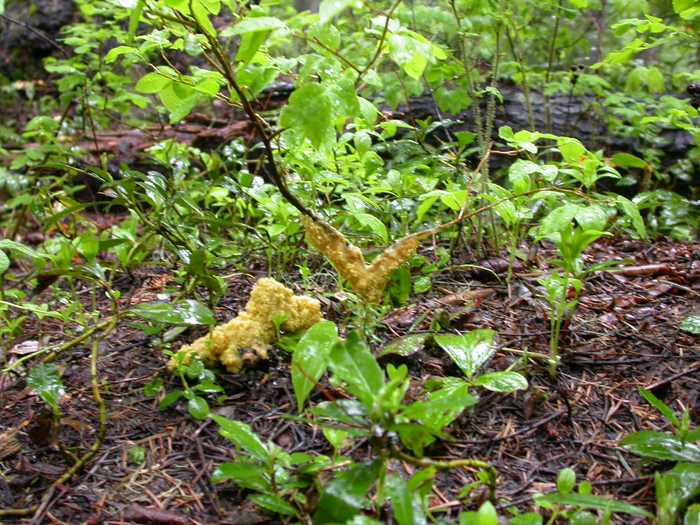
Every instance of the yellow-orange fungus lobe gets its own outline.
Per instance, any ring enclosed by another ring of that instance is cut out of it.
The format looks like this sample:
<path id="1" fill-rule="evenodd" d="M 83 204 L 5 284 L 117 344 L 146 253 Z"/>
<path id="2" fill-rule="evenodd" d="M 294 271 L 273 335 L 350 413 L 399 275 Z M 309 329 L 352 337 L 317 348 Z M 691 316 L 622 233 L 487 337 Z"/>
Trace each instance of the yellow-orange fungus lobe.
<path id="1" fill-rule="evenodd" d="M 254 349 L 260 359 L 267 359 L 267 346 L 274 341 L 277 335 L 274 319 L 279 316 L 287 316 L 279 329 L 289 332 L 304 331 L 323 319 L 318 300 L 304 296 L 294 296 L 292 291 L 272 278 L 262 278 L 256 283 L 251 292 L 250 299 L 243 312 L 227 323 L 214 328 L 211 334 L 198 339 L 190 345 L 183 346 L 177 354 L 185 353 L 183 364 L 188 365 L 194 355 L 198 355 L 208 366 L 219 362 L 225 366 L 229 372 L 238 372 L 242 366 L 242 360 L 238 349 Z M 172 358 L 168 364 L 168 369 L 172 371 L 177 368 L 177 358 Z"/>

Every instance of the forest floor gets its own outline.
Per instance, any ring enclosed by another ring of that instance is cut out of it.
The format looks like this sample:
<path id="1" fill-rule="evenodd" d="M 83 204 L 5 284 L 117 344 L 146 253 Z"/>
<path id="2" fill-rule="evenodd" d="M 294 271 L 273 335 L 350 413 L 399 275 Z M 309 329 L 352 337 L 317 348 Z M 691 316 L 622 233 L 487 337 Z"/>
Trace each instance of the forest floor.
<path id="1" fill-rule="evenodd" d="M 638 386 L 649 389 L 678 413 L 690 406 L 693 425 L 700 423 L 697 407 L 700 388 L 698 339 L 678 329 L 683 318 L 700 314 L 700 245 L 657 240 L 652 243 L 605 236 L 584 253 L 585 264 L 630 258 L 636 263 L 623 271 L 595 273 L 586 280 L 574 318 L 562 333 L 562 362 L 553 381 L 545 364 L 530 360 L 526 368 L 530 389 L 510 394 L 481 393 L 479 403 L 448 428 L 452 438 L 426 451 L 432 458 L 472 458 L 490 462 L 498 472 L 497 498 L 501 509 L 514 506 L 523 511 L 536 510 L 532 494 L 553 492 L 558 472 L 567 466 L 592 485 L 594 492 L 654 510 L 653 469 L 641 467 L 640 459 L 618 443 L 636 430 L 671 430 L 668 422 L 639 395 Z M 209 479 L 215 466 L 236 456 L 234 448 L 211 420 L 194 421 L 181 401 L 159 411 L 157 398 L 144 396 L 144 386 L 158 376 L 165 382 L 165 393 L 183 388 L 178 379 L 166 371 L 163 350 L 124 321 L 101 345 L 98 372 L 108 416 L 106 441 L 80 473 L 65 484 L 56 486 L 48 504 L 37 513 L 0 519 L 4 523 L 126 524 L 131 523 L 255 524 L 274 521 L 246 499 L 246 492 L 227 482 L 215 485 Z M 94 442 L 100 424 L 90 385 L 90 347 L 75 347 L 56 359 L 67 391 L 61 402 L 62 417 L 59 435 L 53 436 L 43 401 L 27 387 L 26 378 L 10 374 L 0 377 L 0 437 L 0 470 L 0 509 L 32 508 L 69 465 L 54 444 L 80 451 Z M 391 311 L 379 324 L 376 335 L 387 342 L 412 330 L 430 330 L 434 312 L 442 305 L 455 312 L 448 329 L 463 331 L 486 327 L 498 331 L 499 350 L 490 369 L 503 370 L 517 359 L 508 348 L 548 354 L 549 344 L 548 302 L 537 296 L 536 269 L 516 273 L 509 287 L 486 274 L 473 275 L 468 269 L 454 269 L 436 275 L 431 292 L 410 298 L 408 307 Z M 290 354 L 273 349 L 269 359 L 237 375 L 219 371 L 216 382 L 225 389 L 226 401 L 212 407 L 214 412 L 249 424 L 265 440 L 272 440 L 289 452 L 332 453 L 320 429 L 281 416 L 297 413 L 290 375 Z M 464 503 L 456 498 L 462 488 L 475 480 L 475 470 L 457 469 L 439 477 L 433 491 L 432 508 L 453 524 L 461 510 L 477 508 L 478 495 Z M 173 277 L 160 267 L 146 266 L 130 275 L 122 275 L 112 285 L 121 292 L 121 307 L 154 300 Z M 268 276 L 264 263 L 250 259 L 247 275 L 227 278 L 228 293 L 215 310 L 219 322 L 227 321 L 244 307 L 256 278 Z M 445 353 L 429 346 L 409 357 L 390 356 L 393 363 L 406 363 L 416 384 L 431 377 L 462 374 Z M 63 326 L 48 319 L 25 324 L 24 333 L 10 345 L 9 357 L 61 339 Z M 325 317 L 341 325 L 349 310 L 330 282 L 307 292 L 321 298 Z M 365 441 L 344 452 L 359 461 L 373 453 Z M 453 302 L 456 292 L 481 291 L 475 304 Z M 205 329 L 192 329 L 177 338 L 175 348 L 205 333 Z M 455 253 L 451 267 L 486 262 Z M 129 452 L 135 445 L 147 450 L 142 464 L 132 463 Z M 298 292 L 304 292 L 298 273 L 281 279 Z M 555 254 L 545 245 L 537 253 L 542 269 Z M 420 253 L 433 260 L 434 247 L 425 242 Z M 644 518 L 625 517 L 625 523 L 647 523 Z M 409 472 L 410 466 L 396 463 L 396 472 Z M 314 392 L 311 402 L 325 400 L 320 392 Z M 324 261 L 316 253 L 308 255 L 319 265 Z M 94 301 L 90 293 L 83 294 L 87 305 Z M 412 328 L 423 313 L 425 319 Z"/>

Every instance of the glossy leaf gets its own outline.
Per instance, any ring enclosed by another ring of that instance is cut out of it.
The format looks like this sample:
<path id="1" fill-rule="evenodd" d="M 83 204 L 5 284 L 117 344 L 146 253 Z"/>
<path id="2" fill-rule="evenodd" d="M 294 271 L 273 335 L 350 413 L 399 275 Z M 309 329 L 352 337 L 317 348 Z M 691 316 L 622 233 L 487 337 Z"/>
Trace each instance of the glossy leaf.
<path id="1" fill-rule="evenodd" d="M 632 434 L 621 441 L 621 445 L 648 458 L 673 461 L 683 461 L 696 463 L 700 463 L 700 448 L 693 444 L 687 443 L 683 444 L 677 436 L 651 431 L 641 431 Z"/>
<path id="2" fill-rule="evenodd" d="M 576 475 L 574 471 L 570 468 L 566 468 L 561 470 L 557 478 L 557 489 L 560 494 L 567 494 L 571 493 L 575 486 L 576 482 Z"/>
<path id="3" fill-rule="evenodd" d="M 325 372 L 328 364 L 330 352 L 338 341 L 337 329 L 334 323 L 326 321 L 315 324 L 307 331 L 298 343 L 292 357 L 292 382 L 297 401 L 297 409 L 301 412 L 308 395 Z"/>
<path id="4" fill-rule="evenodd" d="M 209 414 L 209 409 L 208 405 L 205 400 L 199 397 L 195 396 L 188 401 L 188 411 L 192 417 L 198 420 L 202 420 L 206 418 Z"/>
<path id="5" fill-rule="evenodd" d="M 349 391 L 367 406 L 371 406 L 376 395 L 384 384 L 384 375 L 366 342 L 361 337 L 359 331 L 355 330 L 349 333 L 346 340 L 336 345 L 330 352 L 329 366 L 335 374 L 347 383 Z"/>
<path id="6" fill-rule="evenodd" d="M 403 357 L 407 357 L 414 354 L 423 348 L 426 340 L 429 336 L 429 334 L 409 334 L 392 340 L 379 352 L 378 357 L 381 357 L 390 354 L 398 355 Z"/>
<path id="7" fill-rule="evenodd" d="M 406 482 L 400 477 L 396 475 L 390 475 L 386 481 L 387 494 L 390 499 L 392 509 L 394 514 L 394 518 L 399 525 L 414 525 L 414 512 L 411 495 L 407 488 Z"/>
<path id="8" fill-rule="evenodd" d="M 685 331 L 694 335 L 700 335 L 700 316 L 691 316 L 686 318 L 682 321 L 680 326 L 681 330 Z"/>
<path id="9" fill-rule="evenodd" d="M 265 461 L 268 456 L 267 448 L 260 438 L 254 433 L 249 425 L 238 421 L 233 421 L 223 417 L 213 414 L 209 416 L 221 426 L 220 434 L 230 440 L 249 454 L 254 458 L 260 461 Z"/>
<path id="10" fill-rule="evenodd" d="M 272 493 L 272 488 L 266 477 L 268 471 L 264 466 L 250 463 L 224 463 L 217 466 L 212 474 L 211 479 L 211 483 L 217 483 L 231 479 L 230 480 L 240 487 L 265 493 Z"/>
<path id="11" fill-rule="evenodd" d="M 279 514 L 297 516 L 297 512 L 295 508 L 277 496 L 265 494 L 254 494 L 247 497 L 252 501 L 258 505 L 268 510 Z"/>
<path id="12" fill-rule="evenodd" d="M 61 380 L 57 366 L 52 362 L 47 364 L 40 364 L 31 368 L 27 382 L 30 387 L 34 389 L 37 393 L 54 411 L 58 410 L 60 398 L 65 394 L 65 389 Z"/>
<path id="13" fill-rule="evenodd" d="M 516 372 L 512 372 L 504 371 L 485 374 L 478 377 L 473 381 L 474 386 L 482 386 L 488 390 L 505 393 L 515 392 L 514 391 L 527 389 L 528 384 L 526 379 L 520 374 Z"/>
<path id="14" fill-rule="evenodd" d="M 161 303 L 140 303 L 133 306 L 130 311 L 140 317 L 164 323 L 184 325 L 213 325 L 216 321 L 213 313 L 209 308 L 194 300 L 189 299 L 175 304 Z"/>
<path id="15" fill-rule="evenodd" d="M 436 343 L 442 347 L 465 374 L 470 380 L 476 372 L 493 357 L 495 352 L 494 339 L 496 332 L 492 330 L 485 330 L 477 330 L 461 335 L 448 334 L 435 336 Z"/>

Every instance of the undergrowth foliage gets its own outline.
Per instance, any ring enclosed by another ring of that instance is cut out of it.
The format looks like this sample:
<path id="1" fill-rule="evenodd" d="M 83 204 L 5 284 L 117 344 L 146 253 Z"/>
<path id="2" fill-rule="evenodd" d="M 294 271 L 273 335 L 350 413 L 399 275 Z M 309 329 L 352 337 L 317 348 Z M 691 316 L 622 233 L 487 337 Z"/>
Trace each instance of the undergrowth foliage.
<path id="1" fill-rule="evenodd" d="M 194 419 L 213 418 L 236 449 L 236 461 L 217 465 L 211 482 L 235 482 L 262 509 L 306 523 L 378 523 L 390 520 L 403 525 L 442 521 L 429 509 L 429 494 L 440 472 L 468 467 L 476 476 L 461 492 L 461 524 L 498 524 L 498 473 L 486 457 L 441 461 L 430 457 L 432 445 L 450 438 L 446 430 L 464 410 L 472 410 L 482 389 L 507 394 L 527 387 L 533 361 L 545 362 L 552 380 L 556 381 L 562 325 L 572 320 L 585 277 L 607 265 L 585 266 L 581 254 L 597 239 L 612 232 L 639 238 L 661 234 L 692 238 L 698 219 L 694 203 L 658 186 L 691 180 L 695 165 L 688 159 L 666 165 L 657 147 L 666 128 L 685 129 L 700 148 L 696 109 L 677 97 L 653 95 L 700 80 L 689 52 L 697 43 L 699 6 L 692 0 L 673 0 L 674 24 L 645 13 L 646 2 L 616 2 L 616 21 L 596 20 L 597 35 L 590 39 L 588 22 L 598 11 L 589 0 L 552 1 L 452 0 L 427 4 L 322 0 L 319 13 L 297 13 L 285 2 L 218 0 L 77 1 L 83 20 L 65 29 L 63 55 L 45 61 L 58 92 L 25 127 L 21 136 L 0 127 L 16 148 L 9 166 L 0 167 L 1 219 L 6 238 L 0 241 L 0 306 L 3 377 L 29 373 L 28 383 L 50 407 L 54 425 L 60 426 L 60 398 L 65 391 L 52 360 L 82 343 L 91 345 L 91 385 L 101 428 L 93 445 L 57 483 L 65 483 L 93 456 L 105 438 L 107 418 L 98 377 L 98 345 L 118 324 L 127 322 L 157 340 L 183 387 L 166 395 L 160 378 L 149 384 L 144 395 L 158 396 L 160 409 L 173 408 L 182 397 Z M 291 353 L 291 376 L 299 414 L 286 416 L 323 430 L 332 454 L 291 453 L 257 435 L 249 425 L 209 413 L 222 389 L 202 360 L 183 361 L 170 347 L 188 327 L 215 324 L 213 309 L 227 290 L 224 272 L 246 273 L 245 257 L 254 252 L 279 279 L 297 270 L 305 288 L 316 291 L 323 285 L 300 247 L 307 229 L 309 244 L 326 255 L 340 276 L 328 270 L 354 314 L 344 327 L 324 320 L 299 336 L 279 333 L 286 319 L 274 318 L 278 347 Z M 508 254 L 506 282 L 510 288 L 514 263 L 528 260 L 528 247 L 552 242 L 560 259 L 537 280 L 550 306 L 551 334 L 549 354 L 514 350 L 518 358 L 506 371 L 486 373 L 497 346 L 497 333 L 488 329 L 456 334 L 433 325 L 434 333 L 409 334 L 388 344 L 380 354 L 406 357 L 428 344 L 444 351 L 464 375 L 431 380 L 413 389 L 406 365 L 380 367 L 371 347 L 380 314 L 418 294 L 426 294 L 460 245 Z M 251 136 L 232 140 L 211 152 L 167 139 L 147 149 L 148 170 L 114 165 L 105 154 L 97 164 L 64 139 L 80 134 L 91 140 L 114 123 L 144 128 L 153 121 L 174 130 L 193 113 L 213 111 L 246 116 Z M 670 472 L 657 475 L 657 524 L 673 524 L 700 489 L 695 432 L 649 393 L 641 394 L 675 424 L 678 436 L 636 433 L 623 442 L 645 456 L 679 462 Z M 644 147 L 640 157 L 620 152 L 609 158 L 579 140 L 551 132 L 550 97 L 592 95 L 585 110 L 606 115 L 611 132 L 635 137 Z M 559 475 L 556 494 L 539 495 L 535 502 L 549 510 L 547 523 L 610 523 L 614 512 L 654 518 L 646 509 L 592 495 L 591 488 L 568 469 Z M 163 265 L 174 277 L 159 302 L 130 305 L 112 285 L 117 274 L 131 274 L 145 265 Z M 529 112 L 529 129 L 493 128 L 503 78 L 519 85 Z M 66 337 L 18 357 L 8 352 L 25 323 L 56 319 Z M 45 237 L 35 248 L 17 240 L 29 216 L 43 224 Z M 279 112 L 266 109 L 270 85 L 294 85 L 286 105 Z M 125 213 L 123 221 L 102 228 L 89 217 L 95 205 Z M 642 192 L 632 199 L 599 189 L 602 181 L 638 185 Z M 437 119 L 413 119 L 412 97 L 424 95 L 433 107 Z M 545 126 L 537 131 L 530 98 L 535 89 L 545 95 Z M 419 243 L 429 237 L 442 243 L 435 262 L 414 253 Z M 505 520 L 514 525 L 546 523 L 542 514 L 510 512 Z M 343 448 L 367 442 L 373 458 L 363 463 L 343 454 Z M 87 288 L 110 303 L 85 309 L 78 295 Z M 507 167 L 495 172 L 490 159 L 502 154 L 514 157 Z M 85 186 L 98 186 L 97 203 L 78 198 Z M 31 272 L 32 293 L 16 276 L 16 266 Z M 653 50 L 666 66 L 633 60 Z M 367 265 L 362 251 L 392 245 Z M 685 524 L 700 523 L 697 504 L 685 513 Z M 456 115 L 470 109 L 474 124 L 468 131 Z M 317 387 L 329 400 L 313 404 L 308 399 Z M 415 470 L 407 479 L 399 474 L 399 461 Z M 329 395 L 324 384 L 344 393 L 342 400 Z M 599 22 L 612 22 L 612 36 Z M 481 490 L 485 503 L 471 498 Z"/>

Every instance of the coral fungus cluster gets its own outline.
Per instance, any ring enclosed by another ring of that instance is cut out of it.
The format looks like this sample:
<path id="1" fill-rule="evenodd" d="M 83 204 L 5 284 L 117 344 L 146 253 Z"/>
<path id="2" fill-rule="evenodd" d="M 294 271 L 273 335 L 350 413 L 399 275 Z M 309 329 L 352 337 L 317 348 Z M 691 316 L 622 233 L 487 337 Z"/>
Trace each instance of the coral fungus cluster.
<path id="1" fill-rule="evenodd" d="M 380 301 L 383 292 L 393 272 L 410 258 L 415 252 L 420 241 L 428 237 L 430 233 L 418 233 L 403 238 L 374 259 L 371 265 L 366 264 L 362 252 L 348 241 L 340 232 L 323 221 L 313 219 L 304 215 L 300 218 L 305 227 L 307 241 L 318 250 L 333 264 L 340 275 L 347 280 L 353 290 L 370 303 L 376 303 Z"/>
<path id="2" fill-rule="evenodd" d="M 182 363 L 188 364 L 196 353 L 206 364 L 212 365 L 219 361 L 232 373 L 238 372 L 242 366 L 242 360 L 238 349 L 253 349 L 261 359 L 267 359 L 267 345 L 275 340 L 278 331 L 273 320 L 279 316 L 287 316 L 279 329 L 289 332 L 304 331 L 323 319 L 318 300 L 305 296 L 294 296 L 292 291 L 272 278 L 261 278 L 251 290 L 250 299 L 243 312 L 226 324 L 215 327 L 211 334 L 198 339 L 190 345 L 183 346 L 177 354 L 186 353 Z M 177 366 L 177 358 L 173 357 L 167 365 L 172 372 Z"/>

